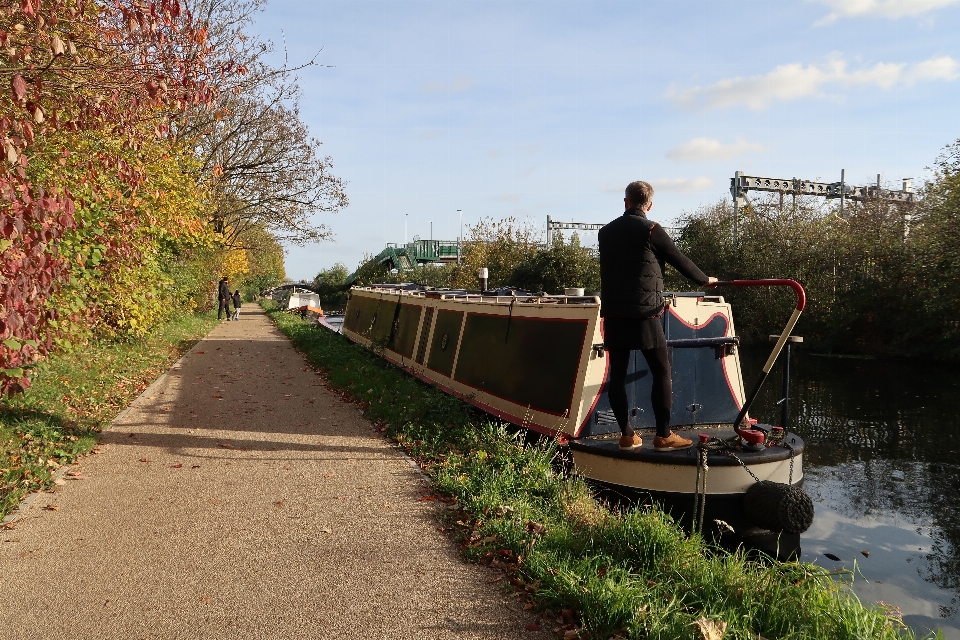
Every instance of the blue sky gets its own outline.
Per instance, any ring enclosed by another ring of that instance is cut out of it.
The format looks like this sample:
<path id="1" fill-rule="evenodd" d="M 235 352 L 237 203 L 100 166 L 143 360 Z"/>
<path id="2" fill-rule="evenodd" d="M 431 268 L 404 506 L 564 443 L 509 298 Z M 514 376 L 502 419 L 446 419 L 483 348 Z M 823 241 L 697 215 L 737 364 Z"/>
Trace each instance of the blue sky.
<path id="1" fill-rule="evenodd" d="M 289 278 L 308 278 L 339 261 L 354 269 L 365 253 L 376 253 L 388 242 L 401 242 L 416 235 L 441 239 L 456 239 L 461 209 L 465 226 L 483 217 L 528 219 L 543 228 L 548 213 L 558 220 L 605 223 L 622 212 L 622 189 L 631 180 L 648 180 L 657 188 L 652 218 L 668 225 L 682 214 L 729 196 L 729 179 L 736 170 L 769 177 L 838 180 L 842 168 L 851 184 L 873 184 L 878 173 L 893 187 L 904 177 L 922 178 L 943 147 L 960 137 L 960 0 L 422 0 L 271 0 L 253 30 L 275 44 L 279 63 L 285 41 L 291 63 L 309 60 L 320 49 L 317 66 L 301 71 L 302 116 L 334 162 L 334 173 L 348 181 L 349 208 L 315 218 L 335 232 L 333 240 L 304 248 L 290 247 L 285 263 Z"/>

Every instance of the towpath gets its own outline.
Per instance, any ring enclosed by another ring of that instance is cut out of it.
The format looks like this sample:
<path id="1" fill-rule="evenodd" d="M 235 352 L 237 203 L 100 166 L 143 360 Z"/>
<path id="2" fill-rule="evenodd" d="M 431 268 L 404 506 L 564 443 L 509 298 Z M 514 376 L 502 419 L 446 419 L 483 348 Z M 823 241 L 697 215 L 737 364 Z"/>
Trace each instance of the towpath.
<path id="1" fill-rule="evenodd" d="M 240 322 L 223 322 L 139 398 L 103 435 L 100 446 L 66 473 L 52 492 L 38 494 L 24 504 L 0 538 L 0 638 L 161 639 L 543 638 L 525 629 L 535 619 L 494 582 L 497 574 L 459 559 L 453 542 L 437 530 L 437 502 L 419 501 L 429 487 L 416 469 L 373 429 L 356 407 L 333 395 L 259 308 L 246 306 Z"/>

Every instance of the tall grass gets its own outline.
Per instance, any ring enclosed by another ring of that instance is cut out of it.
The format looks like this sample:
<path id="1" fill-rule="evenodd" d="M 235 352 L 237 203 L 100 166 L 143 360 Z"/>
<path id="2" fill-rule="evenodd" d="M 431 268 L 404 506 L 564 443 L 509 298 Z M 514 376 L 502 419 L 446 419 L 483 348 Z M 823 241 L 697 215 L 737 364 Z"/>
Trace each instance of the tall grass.
<path id="1" fill-rule="evenodd" d="M 702 639 L 697 620 L 727 623 L 725 639 L 860 640 L 916 637 L 898 619 L 881 608 L 862 604 L 847 586 L 816 565 L 752 559 L 713 548 L 696 536 L 688 537 L 660 509 L 644 508 L 613 512 L 597 502 L 582 479 L 562 473 L 555 460 L 562 454 L 553 443 L 526 443 L 523 436 L 474 412 L 468 405 L 422 383 L 345 338 L 277 310 L 268 309 L 277 324 L 314 366 L 323 371 L 330 385 L 359 403 L 369 418 L 398 443 L 425 469 L 435 482 L 436 497 L 452 503 L 448 525 L 468 558 L 503 569 L 511 587 L 524 594 L 541 613 L 543 624 L 568 638 L 622 638 Z"/>

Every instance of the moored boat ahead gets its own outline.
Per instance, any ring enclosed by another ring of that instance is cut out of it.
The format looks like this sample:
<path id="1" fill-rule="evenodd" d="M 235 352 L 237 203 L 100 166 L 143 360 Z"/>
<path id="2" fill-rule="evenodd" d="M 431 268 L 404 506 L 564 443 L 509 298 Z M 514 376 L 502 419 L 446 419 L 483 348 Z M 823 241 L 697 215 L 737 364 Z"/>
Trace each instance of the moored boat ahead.
<path id="1" fill-rule="evenodd" d="M 352 288 L 341 332 L 355 342 L 372 347 L 388 361 L 495 416 L 522 427 L 554 436 L 569 444 L 577 470 L 586 477 L 610 486 L 648 494 L 669 506 L 680 519 L 695 527 L 718 519 L 742 529 L 747 525 L 798 533 L 812 522 L 812 505 L 796 505 L 796 494 L 783 495 L 782 487 L 799 487 L 803 479 L 803 442 L 796 434 L 754 423 L 746 413 L 762 381 L 745 397 L 731 308 L 722 296 L 706 293 L 666 293 L 667 306 L 661 318 L 672 363 L 674 396 L 672 422 L 678 432 L 700 442 L 689 450 L 654 452 L 650 436 L 640 448 L 622 452 L 618 446 L 619 429 L 606 394 L 607 364 L 599 297 L 535 295 L 517 291 L 428 290 L 408 284 Z M 629 421 L 640 433 L 655 426 L 649 403 L 652 376 L 641 353 L 634 352 L 628 374 Z M 798 308 L 763 371 L 765 377 L 802 308 L 802 289 L 791 281 L 737 281 L 723 284 L 791 283 L 798 292 Z"/>

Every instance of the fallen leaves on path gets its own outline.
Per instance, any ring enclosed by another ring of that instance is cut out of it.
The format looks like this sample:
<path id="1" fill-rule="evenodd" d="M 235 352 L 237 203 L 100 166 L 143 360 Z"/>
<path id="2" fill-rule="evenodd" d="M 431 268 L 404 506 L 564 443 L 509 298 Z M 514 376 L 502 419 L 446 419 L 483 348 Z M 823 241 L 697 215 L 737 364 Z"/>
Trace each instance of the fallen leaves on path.
<path id="1" fill-rule="evenodd" d="M 59 505 L 48 504 L 42 508 L 44 509 L 42 510 L 55 511 L 59 511 L 60 509 Z"/>

